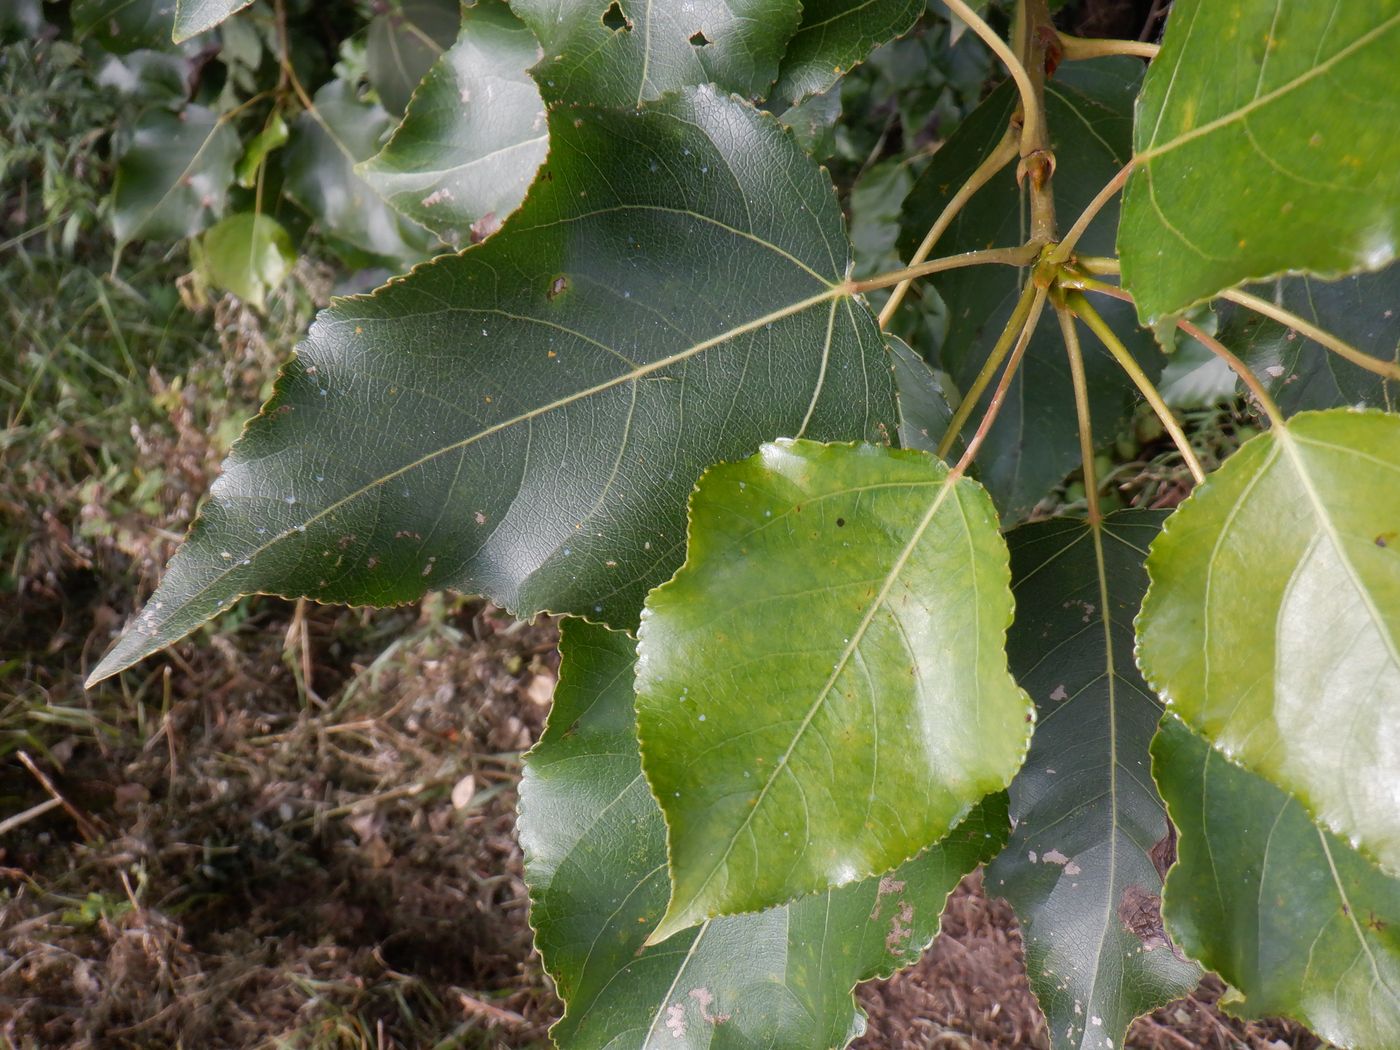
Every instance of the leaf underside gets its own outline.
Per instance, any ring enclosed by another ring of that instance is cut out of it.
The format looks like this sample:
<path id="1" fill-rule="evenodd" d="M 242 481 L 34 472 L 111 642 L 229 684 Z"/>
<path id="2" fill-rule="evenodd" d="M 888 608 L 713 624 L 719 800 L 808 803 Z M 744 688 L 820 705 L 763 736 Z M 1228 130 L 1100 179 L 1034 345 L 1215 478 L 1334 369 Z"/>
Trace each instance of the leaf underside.
<path id="1" fill-rule="evenodd" d="M 1166 881 L 1164 911 L 1168 929 L 1186 951 L 1219 973 L 1238 992 L 1222 1004 L 1231 1012 L 1246 1018 L 1293 1016 L 1330 1042 L 1357 1050 L 1389 1050 L 1400 1045 L 1400 883 L 1387 877 L 1338 838 L 1317 829 L 1298 802 L 1260 778 L 1230 763 L 1175 718 L 1168 716 L 1153 746 L 1153 769 L 1180 832 L 1179 859 Z"/>
<path id="2" fill-rule="evenodd" d="M 635 643 L 626 635 L 570 618 L 561 630 L 561 675 L 547 729 L 525 762 L 519 823 L 537 947 L 567 1009 L 551 1033 L 557 1044 L 575 1050 L 640 1050 L 655 1047 L 701 1050 L 844 1046 L 865 1028 L 850 993 L 854 983 L 890 973 L 915 961 L 937 931 L 946 896 L 963 875 L 1002 846 L 1007 826 L 1004 795 L 995 796 L 978 806 L 942 843 L 887 875 L 808 897 L 759 914 L 716 919 L 651 948 L 643 945 L 667 906 L 665 823 L 641 773 L 631 698 Z"/>
<path id="3" fill-rule="evenodd" d="M 1243 281 L 1302 271 L 1328 276 L 1381 268 L 1395 258 L 1400 235 L 1400 139 L 1393 132 L 1400 115 L 1400 78 L 1395 75 L 1395 56 L 1400 47 L 1400 0 L 1322 3 L 1311 0 L 1280 0 L 1276 3 L 1177 0 L 1162 45 L 1145 81 L 1133 140 L 1140 162 L 1126 185 L 1119 241 L 1124 285 L 1133 293 L 1145 323 L 1180 310 Z"/>
<path id="4" fill-rule="evenodd" d="M 705 466 L 749 454 L 774 436 L 806 434 L 818 439 L 886 439 L 895 429 L 893 394 L 882 339 L 868 311 L 841 291 L 849 252 L 830 181 L 769 118 L 703 87 L 642 112 L 555 111 L 551 155 L 528 201 L 500 233 L 458 255 L 441 258 L 369 296 L 340 301 L 320 316 L 262 412 L 230 455 L 196 526 L 150 602 L 93 674 L 98 680 L 176 640 L 246 594 L 263 591 L 352 604 L 399 604 L 443 586 L 486 595 L 523 617 L 545 610 L 580 613 L 623 627 L 634 624 L 646 590 L 667 577 L 683 557 L 685 497 Z"/>
<path id="5" fill-rule="evenodd" d="M 1162 877 L 1153 851 L 1160 855 L 1169 836 L 1163 806 L 1151 779 L 1149 749 L 1162 707 L 1141 680 L 1133 661 L 1133 620 L 1147 583 L 1144 558 L 1165 514 L 1133 510 L 1107 516 L 1098 535 L 1083 519 L 1057 519 L 1025 525 L 1008 533 L 1016 614 L 1007 642 L 1013 674 L 1036 702 L 1038 718 L 1030 753 L 1010 789 L 1014 830 L 1008 848 L 987 870 L 987 891 L 1006 897 L 1016 909 L 1025 939 L 1027 970 L 1055 1047 L 1101 1050 L 1119 1047 L 1135 1017 L 1193 990 L 1201 969 L 1175 955 L 1163 932 L 1159 910 Z"/>
<path id="6" fill-rule="evenodd" d="M 1392 873 L 1400 870 L 1400 599 L 1400 415 L 1332 409 L 1298 414 L 1287 423 L 1249 441 L 1179 507 L 1153 545 L 1147 567 L 1152 581 L 1138 624 L 1139 660 L 1146 678 L 1179 716 L 1227 755 L 1302 800 L 1321 824 L 1357 845 Z"/>
<path id="7" fill-rule="evenodd" d="M 752 911 L 890 869 L 944 836 L 984 795 L 1003 789 L 1021 762 L 1029 737 L 1030 702 L 1008 675 L 1003 642 L 1011 611 L 1005 548 L 987 495 L 974 481 L 950 479 L 947 467 L 922 452 L 780 440 L 744 462 L 716 466 L 702 478 L 691 500 L 688 559 L 673 578 L 648 596 L 639 636 L 637 705 L 644 769 L 666 815 L 673 895 L 667 916 L 652 937 L 658 941 L 713 915 Z"/>

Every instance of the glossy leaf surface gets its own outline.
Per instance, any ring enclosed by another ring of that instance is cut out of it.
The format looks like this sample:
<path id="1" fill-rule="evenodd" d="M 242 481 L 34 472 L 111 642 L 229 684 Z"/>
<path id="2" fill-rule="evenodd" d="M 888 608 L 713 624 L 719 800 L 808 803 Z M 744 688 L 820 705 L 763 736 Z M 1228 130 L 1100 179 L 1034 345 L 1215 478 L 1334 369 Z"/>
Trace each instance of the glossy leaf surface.
<path id="1" fill-rule="evenodd" d="M 173 29 L 173 38 L 176 43 L 180 43 L 217 26 L 235 13 L 250 5 L 253 0 L 175 0 L 175 13 Z"/>
<path id="2" fill-rule="evenodd" d="M 1047 309 L 1028 349 L 1025 362 L 978 457 L 978 475 L 1007 519 L 1021 517 L 1078 465 L 1080 456 L 1072 389 L 1061 334 L 1051 311 Z M 1046 105 L 1057 161 L 1054 189 L 1058 215 L 1069 217 L 1079 214 L 1097 190 L 1130 157 L 1132 109 L 1142 67 L 1135 59 L 1116 59 L 1077 63 L 1065 68 L 1047 85 Z M 1010 315 L 1029 271 L 1003 267 L 978 267 L 952 271 L 931 279 L 949 307 L 948 331 L 936 356 L 916 344 L 966 392 Z M 956 191 L 1000 139 L 1016 106 L 1016 90 L 1009 84 L 998 89 L 963 122 L 930 162 L 906 202 L 900 250 L 908 257 Z M 1025 242 L 1030 233 L 1027 207 L 1012 168 L 1005 169 L 973 198 L 938 243 L 939 256 Z M 1137 399 L 1129 381 L 1087 331 L 1083 338 L 1096 440 L 1110 441 Z M 1150 333 L 1139 329 L 1131 305 L 1097 298 L 1094 304 L 1151 376 L 1160 369 L 1160 356 Z M 1079 245 L 1086 254 L 1111 254 L 1117 214 L 1111 203 L 1089 228 Z M 963 433 L 971 436 L 992 393 L 989 387 Z"/>
<path id="3" fill-rule="evenodd" d="M 1339 839 L 1316 828 L 1300 804 L 1259 777 L 1231 764 L 1174 717 L 1167 717 L 1153 746 L 1153 769 L 1180 832 L 1178 864 L 1167 877 L 1164 910 L 1168 928 L 1185 950 L 1219 973 L 1237 992 L 1222 1005 L 1248 1019 L 1287 1015 L 1306 1024 L 1327 1041 L 1356 1050 L 1387 1050 L 1400 1045 L 1400 882 L 1387 877 Z"/>
<path id="4" fill-rule="evenodd" d="M 1006 553 L 986 492 L 922 452 L 781 440 L 743 462 L 719 465 L 704 474 L 691 500 L 687 562 L 671 580 L 648 595 L 639 635 L 637 707 L 645 773 L 667 817 L 673 900 L 653 938 L 662 939 L 714 915 L 756 910 L 888 870 L 946 834 L 983 795 L 1003 789 L 1023 759 L 1029 736 L 1030 702 L 1007 673 L 1004 639 L 1011 612 Z"/>
<path id="5" fill-rule="evenodd" d="M 111 223 L 119 245 L 137 239 L 174 240 L 194 235 L 221 217 L 240 151 L 238 139 L 230 125 L 204 106 L 188 105 L 179 115 L 162 108 L 150 109 L 138 119 L 121 153 L 114 184 Z"/>
<path id="6" fill-rule="evenodd" d="M 1360 367 L 1280 323 L 1233 304 L 1221 302 L 1221 340 L 1246 361 L 1286 412 L 1361 405 L 1393 411 L 1400 406 L 1400 384 Z M 1374 274 L 1362 274 L 1330 282 L 1308 277 L 1289 277 L 1249 290 L 1343 340 L 1359 350 L 1381 360 L 1400 361 L 1400 264 Z"/>
<path id="7" fill-rule="evenodd" d="M 1007 642 L 1012 671 L 1037 705 L 1037 727 L 1026 763 L 1011 785 L 1011 814 L 1016 823 L 1008 849 L 987 869 L 986 889 L 1011 901 L 1021 921 L 1029 976 L 1056 1047 L 1104 1050 L 1122 1046 L 1132 1019 L 1194 989 L 1200 968 L 1175 956 L 1163 932 L 1159 910 L 1162 876 L 1153 852 L 1165 850 L 1168 832 L 1163 805 L 1151 778 L 1149 749 L 1162 707 L 1142 681 L 1133 662 L 1133 620 L 1147 584 L 1144 557 L 1165 515 L 1150 511 L 1123 511 L 1105 518 L 1098 536 L 1085 520 L 1057 519 L 1025 525 L 1008 533 L 1016 614 Z"/>
<path id="8" fill-rule="evenodd" d="M 793 103 L 827 90 L 855 65 L 863 61 L 875 47 L 909 31 L 927 5 L 921 0 L 808 0 L 802 7 L 801 23 L 788 45 L 771 98 Z"/>
<path id="9" fill-rule="evenodd" d="M 899 408 L 899 443 L 902 448 L 920 450 L 933 454 L 951 422 L 955 407 L 950 401 L 946 377 L 936 372 L 902 340 L 894 336 L 887 336 Z"/>
<path id="10" fill-rule="evenodd" d="M 1119 244 L 1125 286 L 1134 293 L 1144 321 L 1171 314 L 1237 283 L 1303 270 L 1329 276 L 1380 268 L 1395 259 L 1400 231 L 1400 141 L 1393 132 L 1400 96 L 1394 58 L 1400 47 L 1400 0 L 1329 4 L 1300 0 L 1179 0 L 1172 7 L 1162 46 L 1145 82 L 1133 140 L 1139 162 L 1126 187 Z"/>
<path id="11" fill-rule="evenodd" d="M 92 38 L 108 51 L 117 54 L 125 54 L 140 48 L 170 49 L 176 0 L 73 0 L 70 10 L 76 40 Z"/>
<path id="12" fill-rule="evenodd" d="M 202 240 L 201 269 L 207 280 L 218 289 L 230 292 L 259 309 L 265 306 L 266 296 L 282 283 L 295 261 L 295 253 L 288 232 L 274 219 L 265 215 L 242 213 L 226 218 L 207 231 Z"/>
<path id="13" fill-rule="evenodd" d="M 502 220 L 519 206 L 548 148 L 544 106 L 538 88 L 526 72 L 542 54 L 533 36 L 503 4 L 482 3 L 464 12 L 460 36 L 424 77 L 401 124 L 383 150 L 357 168 L 357 172 L 400 212 L 439 235 L 447 244 L 466 244 L 472 224 L 488 215 Z"/>
<path id="14" fill-rule="evenodd" d="M 291 143 L 279 153 L 286 166 L 285 194 L 317 220 L 332 239 L 375 259 L 387 260 L 401 268 L 426 257 L 434 240 L 427 231 L 396 213 L 355 170 L 355 165 L 377 153 L 394 121 L 382 107 L 359 99 L 353 86 L 341 80 L 331 80 L 314 95 L 315 113 L 306 112 L 296 118 Z"/>
<path id="15" fill-rule="evenodd" d="M 848 252 L 831 183 L 771 118 L 702 88 L 644 113 L 557 113 L 551 123 L 552 155 L 531 197 L 500 233 L 458 255 L 441 258 L 369 296 L 343 300 L 321 315 L 263 411 L 230 456 L 199 521 L 151 602 L 95 674 L 105 676 L 182 636 L 244 594 L 263 590 L 359 604 L 403 603 L 442 586 L 485 595 L 524 616 L 543 610 L 582 612 L 615 624 L 635 624 L 646 590 L 668 576 L 683 557 L 686 495 L 705 466 L 749 454 L 773 436 L 804 433 L 823 439 L 878 438 L 895 430 L 893 394 L 882 340 L 871 316 L 841 290 Z"/>
<path id="16" fill-rule="evenodd" d="M 512 10 L 533 30 L 547 56 L 534 72 L 546 100 L 614 106 L 637 106 L 684 87 L 713 83 L 721 89 L 751 98 L 764 97 L 777 75 L 779 62 L 799 22 L 798 0 L 512 0 Z"/>
<path id="17" fill-rule="evenodd" d="M 841 1047 L 864 1029 L 863 1019 L 849 994 L 855 982 L 887 974 L 916 960 L 936 932 L 945 898 L 961 877 L 1001 846 L 1007 833 L 1004 795 L 981 804 L 942 843 L 888 874 L 757 914 L 716 919 L 651 948 L 643 944 L 666 908 L 669 885 L 666 875 L 665 824 L 640 770 L 633 710 L 634 643 L 627 635 L 569 619 L 561 631 L 561 675 L 547 729 L 525 762 L 519 824 L 537 946 L 568 1010 L 551 1032 L 558 1045 L 575 1049 Z"/>
<path id="18" fill-rule="evenodd" d="M 1400 526 L 1400 415 L 1334 410 L 1296 415 L 1286 425 L 1248 441 L 1177 509 L 1152 547 L 1148 567 L 1152 582 L 1138 624 L 1140 664 L 1147 679 L 1179 716 L 1226 754 L 1302 800 L 1323 825 L 1357 844 L 1390 871 L 1400 871 Z"/>

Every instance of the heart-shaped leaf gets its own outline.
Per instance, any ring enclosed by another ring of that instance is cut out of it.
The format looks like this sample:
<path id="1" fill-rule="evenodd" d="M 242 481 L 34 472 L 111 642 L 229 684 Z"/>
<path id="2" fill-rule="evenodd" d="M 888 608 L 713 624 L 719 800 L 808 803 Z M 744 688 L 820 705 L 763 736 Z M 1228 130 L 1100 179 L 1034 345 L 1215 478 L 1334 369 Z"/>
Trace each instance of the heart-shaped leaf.
<path id="1" fill-rule="evenodd" d="M 1356 844 L 1392 872 L 1400 871 L 1400 415 L 1333 410 L 1297 414 L 1285 425 L 1250 440 L 1180 506 L 1152 546 L 1148 567 L 1152 582 L 1138 623 L 1139 659 L 1145 677 L 1178 715 L 1224 753 L 1302 800 L 1323 825 Z"/>
<path id="2" fill-rule="evenodd" d="M 356 168 L 357 172 L 400 212 L 455 246 L 467 241 L 472 225 L 486 216 L 501 221 L 519 205 L 548 149 L 544 106 L 537 86 L 526 72 L 542 55 L 533 35 L 500 3 L 484 1 L 463 12 L 460 36 L 428 72 L 410 102 L 404 120 L 382 151 Z"/>
<path id="3" fill-rule="evenodd" d="M 718 914 L 752 911 L 891 869 L 946 834 L 983 796 L 1004 788 L 1025 756 L 1032 705 L 1007 672 L 1004 642 L 1011 611 L 1005 548 L 986 492 L 923 452 L 781 440 L 744 462 L 716 466 L 702 478 L 691 500 L 688 559 L 675 576 L 648 596 L 639 634 L 637 709 L 645 772 L 667 818 L 672 898 L 653 942 Z"/>
<path id="4" fill-rule="evenodd" d="M 1028 973 L 1056 1048 L 1106 1050 L 1120 1046 L 1134 1017 L 1192 991 L 1201 975 L 1198 967 L 1173 954 L 1155 909 L 1171 842 L 1163 805 L 1151 779 L 1149 750 L 1162 707 L 1142 681 L 1133 662 L 1133 620 L 1147 583 L 1143 559 L 1165 515 L 1150 511 L 1126 511 L 1108 516 L 1097 529 L 1083 520 L 1058 519 L 1026 525 L 1008 533 L 1016 614 L 1007 642 L 1012 671 L 1037 704 L 1037 727 L 1026 763 L 1011 785 L 1011 813 L 1016 822 L 1010 844 L 987 871 L 987 889 L 1011 901 L 1022 923 Z"/>
<path id="5" fill-rule="evenodd" d="M 1002 846 L 1007 830 L 1004 795 L 990 797 L 939 844 L 890 874 L 805 898 L 759 914 L 716 919 L 652 948 L 644 945 L 667 903 L 665 823 L 641 773 L 633 711 L 634 642 L 627 635 L 569 619 L 561 628 L 561 675 L 546 731 L 525 760 L 519 826 L 537 945 L 567 1010 L 552 1032 L 556 1044 L 576 1050 L 633 1050 L 661 1046 L 679 1050 L 842 1047 L 865 1028 L 850 993 L 855 982 L 890 973 L 916 960 L 936 932 L 945 898 L 963 875 Z"/>
<path id="6" fill-rule="evenodd" d="M 844 282 L 849 253 L 831 183 L 771 117 L 704 87 L 642 112 L 556 111 L 551 120 L 552 154 L 529 199 L 499 234 L 457 255 L 439 259 L 369 296 L 343 300 L 321 315 L 266 406 L 229 457 L 197 524 L 147 607 L 93 674 L 100 679 L 183 636 L 246 593 L 265 591 L 355 604 L 404 602 L 442 586 L 483 594 L 526 617 L 542 610 L 575 611 L 623 626 L 635 624 L 646 592 L 683 559 L 685 498 L 701 471 L 718 460 L 742 457 L 780 434 L 877 440 L 894 432 L 895 414 L 887 359 L 877 325 Z"/>
<path id="7" fill-rule="evenodd" d="M 1300 0 L 1176 0 L 1160 51 L 1144 84 L 1134 135 L 1137 166 L 1126 187 L 1119 241 L 1124 284 L 1134 293 L 1142 319 L 1150 323 L 1239 283 L 1302 270 L 1328 276 L 1381 268 L 1396 258 L 1396 215 L 1400 208 L 1400 139 L 1393 132 L 1400 92 L 1394 57 L 1400 48 L 1400 0 L 1326 4 Z"/>
<path id="8" fill-rule="evenodd" d="M 1168 716 L 1152 746 L 1153 770 L 1179 831 L 1179 861 L 1167 877 L 1163 910 L 1169 931 L 1184 949 L 1220 974 L 1235 991 L 1223 1004 L 1230 1012 L 1249 1019 L 1285 1015 L 1301 1021 L 1331 1043 L 1354 1050 L 1389 1050 L 1400 1045 L 1400 882 L 1387 877 L 1338 838 L 1319 830 L 1299 803 L 1261 778 L 1228 762 L 1175 718 Z"/>

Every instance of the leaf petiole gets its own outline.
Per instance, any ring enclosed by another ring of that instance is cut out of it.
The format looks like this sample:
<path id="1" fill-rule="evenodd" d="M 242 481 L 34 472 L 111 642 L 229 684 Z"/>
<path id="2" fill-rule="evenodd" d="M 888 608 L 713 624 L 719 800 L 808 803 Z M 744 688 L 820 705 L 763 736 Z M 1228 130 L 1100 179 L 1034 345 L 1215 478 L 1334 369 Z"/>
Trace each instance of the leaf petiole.
<path id="1" fill-rule="evenodd" d="M 1019 246 L 969 252 L 926 262 L 877 275 L 864 280 L 847 282 L 844 287 L 849 294 L 857 294 L 894 285 L 939 272 L 971 266 L 997 264 L 1024 267 L 1035 261 L 1042 247 L 1034 242 Z"/>
<path id="2" fill-rule="evenodd" d="M 1135 157 L 1122 167 L 1119 171 L 1099 192 L 1084 210 L 1066 234 L 1050 253 L 1050 260 L 1061 264 L 1069 259 L 1075 246 L 1099 212 L 1125 184 L 1139 158 Z"/>
<path id="3" fill-rule="evenodd" d="M 1391 380 L 1400 380 L 1400 364 L 1371 356 L 1345 342 L 1326 330 L 1310 323 L 1303 318 L 1265 299 L 1237 289 L 1221 292 L 1221 297 L 1274 320 L 1298 332 L 1359 367 Z"/>
<path id="4" fill-rule="evenodd" d="M 1061 33 L 1057 35 L 1064 59 L 1072 61 L 1119 55 L 1123 55 L 1153 60 L 1160 49 L 1159 45 L 1137 40 L 1094 38 L 1083 38 Z"/>
<path id="5" fill-rule="evenodd" d="M 1017 86 L 1020 96 L 1024 115 L 1021 134 L 1022 143 L 1038 143 L 1043 136 L 1044 119 L 1038 96 L 1028 71 L 1008 44 L 963 0 L 944 0 L 945 5 L 980 38 L 1006 67 Z"/>
<path id="6" fill-rule="evenodd" d="M 1255 374 L 1246 364 L 1220 342 L 1193 323 L 1183 318 L 1178 318 L 1175 325 L 1188 335 L 1200 342 L 1228 364 L 1254 396 L 1273 426 L 1282 428 L 1285 424 L 1284 414 Z"/>
<path id="7" fill-rule="evenodd" d="M 1095 468 L 1091 417 L 1086 376 L 1080 343 L 1072 311 L 1060 300 L 1054 304 L 1069 362 L 1076 407 L 1076 413 L 1082 463 L 1083 482 L 1086 496 L 1088 522 L 1097 533 L 1102 517 L 1098 494 L 1098 481 Z"/>

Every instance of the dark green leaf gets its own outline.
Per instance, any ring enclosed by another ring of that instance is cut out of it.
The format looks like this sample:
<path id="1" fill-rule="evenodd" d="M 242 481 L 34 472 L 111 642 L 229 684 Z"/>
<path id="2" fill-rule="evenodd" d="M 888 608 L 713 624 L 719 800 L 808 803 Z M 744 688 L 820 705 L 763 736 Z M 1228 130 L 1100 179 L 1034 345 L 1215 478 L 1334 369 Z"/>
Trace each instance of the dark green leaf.
<path id="1" fill-rule="evenodd" d="M 512 9 L 532 29 L 548 57 L 534 71 L 546 100 L 634 107 L 683 87 L 709 83 L 750 98 L 762 98 L 778 74 L 778 64 L 798 24 L 799 0 L 512 0 Z"/>
<path id="2" fill-rule="evenodd" d="M 1152 547 L 1148 567 L 1152 582 L 1138 623 L 1139 659 L 1146 678 L 1183 720 L 1206 736 L 1222 752 L 1302 800 L 1322 823 L 1376 858 L 1389 871 L 1400 871 L 1400 541 L 1400 415 L 1333 410 L 1305 413 L 1245 444 L 1177 509 Z"/>
<path id="3" fill-rule="evenodd" d="M 366 62 L 369 79 L 385 109 L 396 116 L 402 115 L 421 80 L 457 38 L 460 18 L 459 0 L 404 0 L 400 4 L 372 19 L 367 36 Z"/>
<path id="4" fill-rule="evenodd" d="M 296 257 L 289 235 L 277 221 L 269 216 L 241 213 L 222 220 L 203 236 L 201 248 L 201 270 L 206 280 L 215 287 L 232 293 L 244 301 L 260 309 L 264 308 L 266 295 L 277 288 L 290 271 Z"/>
<path id="5" fill-rule="evenodd" d="M 472 224 L 487 216 L 501 220 L 517 208 L 548 149 L 544 106 L 538 88 L 526 72 L 541 57 L 535 38 L 503 5 L 484 1 L 464 12 L 460 38 L 429 71 L 410 104 L 404 121 L 381 152 L 358 167 L 359 174 L 399 211 L 455 246 L 466 241 Z"/>
<path id="6" fill-rule="evenodd" d="M 253 0 L 176 0 L 173 33 L 175 43 L 181 43 L 207 30 L 214 28 L 237 12 L 248 6 Z"/>
<path id="7" fill-rule="evenodd" d="M 190 62 L 182 55 L 163 51 L 140 49 L 121 55 L 108 52 L 99 67 L 96 78 L 98 84 L 144 103 L 156 104 L 175 110 L 182 109 L 189 95 Z"/>
<path id="8" fill-rule="evenodd" d="M 793 103 L 827 90 L 846 72 L 866 58 L 875 47 L 909 31 L 927 6 L 925 0 L 808 0 L 803 4 L 801 23 L 788 45 L 771 98 Z"/>
<path id="9" fill-rule="evenodd" d="M 1397 384 L 1349 362 L 1297 332 L 1240 306 L 1222 302 L 1219 307 L 1224 320 L 1218 337 L 1245 360 L 1266 385 L 1285 412 L 1348 406 L 1367 406 L 1394 410 L 1400 402 Z M 1304 277 L 1285 278 L 1251 292 L 1269 300 L 1373 356 L 1394 362 L 1400 360 L 1400 266 L 1393 266 L 1376 274 L 1362 274 L 1332 282 Z"/>
<path id="10" fill-rule="evenodd" d="M 137 120 L 121 150 L 113 192 L 112 227 L 119 245 L 136 239 L 175 240 L 196 234 L 222 215 L 239 151 L 238 137 L 227 122 L 205 107 L 190 105 L 177 114 L 161 108 L 150 109 Z"/>
<path id="11" fill-rule="evenodd" d="M 0 41 L 22 40 L 37 36 L 45 24 L 40 0 L 9 0 L 0 10 Z"/>
<path id="12" fill-rule="evenodd" d="M 1004 640 L 1011 613 L 1006 551 L 986 492 L 923 452 L 781 440 L 743 462 L 718 465 L 704 475 L 690 501 L 688 560 L 672 579 L 648 595 L 638 638 L 637 709 L 645 772 L 666 816 L 673 899 L 653 939 L 662 939 L 717 914 L 752 911 L 891 869 L 946 834 L 984 795 L 1004 789 L 1026 754 L 1031 705 L 1007 672 Z"/>
<path id="13" fill-rule="evenodd" d="M 1022 923 L 1028 972 L 1055 1047 L 1102 1050 L 1120 1047 L 1134 1017 L 1192 991 L 1200 977 L 1199 968 L 1177 957 L 1165 938 L 1155 904 L 1161 894 L 1161 877 L 1153 853 L 1164 849 L 1169 827 L 1150 773 L 1149 748 L 1162 707 L 1146 689 L 1133 663 L 1133 620 L 1147 583 L 1143 558 L 1165 515 L 1149 511 L 1127 511 L 1108 516 L 1097 533 L 1083 520 L 1057 519 L 1023 526 L 1008 534 L 1016 614 L 1007 642 L 1012 670 L 1038 706 L 1037 727 L 1026 763 L 1011 785 L 1012 840 L 987 872 L 987 890 L 1010 899 Z"/>
<path id="14" fill-rule="evenodd" d="M 1133 142 L 1140 161 L 1126 188 L 1119 241 L 1124 283 L 1134 294 L 1143 320 L 1155 321 L 1238 283 L 1303 270 L 1327 276 L 1380 268 L 1395 259 L 1400 209 L 1400 139 L 1393 132 L 1400 96 L 1394 56 L 1400 49 L 1400 0 L 1324 4 L 1301 0 L 1177 0 L 1172 7 L 1162 46 L 1144 85 Z"/>
<path id="15" fill-rule="evenodd" d="M 75 39 L 80 41 L 91 37 L 106 51 L 122 55 L 143 48 L 170 50 L 172 42 L 171 36 L 175 15 L 175 0 L 74 0 L 71 11 Z"/>
<path id="16" fill-rule="evenodd" d="M 1356 1050 L 1391 1050 L 1400 1044 L 1400 883 L 1386 877 L 1338 838 L 1318 830 L 1299 803 L 1260 778 L 1228 762 L 1174 717 L 1167 717 L 1153 745 L 1153 769 L 1180 832 L 1178 863 L 1168 875 L 1163 909 L 1168 928 L 1185 950 L 1219 973 L 1236 991 L 1224 1004 L 1229 1011 L 1249 1019 L 1285 1015 L 1301 1021 L 1331 1043 Z"/>
<path id="17" fill-rule="evenodd" d="M 843 292 L 849 253 L 831 183 L 772 118 L 705 88 L 642 112 L 556 112 L 551 121 L 552 154 L 531 196 L 499 234 L 455 256 L 443 257 L 370 296 L 341 300 L 321 317 L 281 377 L 275 395 L 232 453 L 192 534 L 152 601 L 95 674 L 106 676 L 187 633 L 247 592 L 270 591 L 359 604 L 404 602 L 441 586 L 485 594 L 526 617 L 543 609 L 584 612 L 619 625 L 635 624 L 646 590 L 670 575 L 683 556 L 686 495 L 705 466 L 750 454 L 763 441 L 784 434 L 877 439 L 894 428 L 893 394 L 882 339 L 867 311 Z"/>
<path id="18" fill-rule="evenodd" d="M 429 253 L 434 239 L 422 228 L 397 214 L 355 171 L 355 165 L 377 152 L 394 121 L 382 107 L 357 99 L 353 86 L 338 79 L 326 83 L 314 96 L 315 113 L 302 113 L 294 123 L 291 141 L 281 155 L 286 168 L 285 191 L 294 202 L 311 214 L 332 237 L 371 255 L 404 265 L 416 262 Z"/>
<path id="19" fill-rule="evenodd" d="M 948 389 L 949 381 L 946 376 L 933 370 L 898 337 L 887 335 L 898 401 L 900 447 L 935 453 L 938 444 L 951 422 L 955 407 Z"/>
<path id="20" fill-rule="evenodd" d="M 963 874 L 1001 847 L 1006 835 L 1005 796 L 995 796 L 976 808 L 942 843 L 892 872 L 759 914 L 716 919 L 650 949 L 643 945 L 667 904 L 665 824 L 641 773 L 633 714 L 633 641 L 625 635 L 569 619 L 561 631 L 562 671 L 547 729 L 525 763 L 519 824 L 537 946 L 568 1010 L 552 1031 L 556 1044 L 574 1049 L 640 1050 L 650 1047 L 800 1050 L 843 1046 L 865 1026 L 849 992 L 856 982 L 889 973 L 916 960 L 936 931 L 946 896 Z"/>
<path id="21" fill-rule="evenodd" d="M 1026 359 L 978 457 L 978 476 L 992 494 L 1005 519 L 1021 517 L 1078 465 L 1080 456 L 1071 383 L 1059 327 L 1047 309 L 1027 351 Z M 1112 59 L 1072 64 L 1047 85 L 1046 106 L 1058 165 L 1053 183 L 1057 210 L 1065 223 L 1071 221 L 1130 155 L 1132 106 L 1143 66 L 1134 59 Z M 924 355 L 948 372 L 963 391 L 967 391 L 1010 315 L 1028 272 L 1001 267 L 978 267 L 948 272 L 932 281 L 948 307 L 948 330 L 939 352 Z M 996 91 L 961 124 L 925 170 L 906 203 L 901 249 L 908 257 L 948 201 L 1001 137 L 1016 106 L 1016 93 L 1009 83 Z M 937 256 L 1023 242 L 1029 234 L 1028 211 L 1012 168 L 1006 169 L 975 196 L 937 245 Z M 1084 342 L 1095 438 L 1101 443 L 1112 439 L 1136 401 L 1135 392 L 1119 368 L 1090 336 Z M 1111 300 L 1094 303 L 1150 376 L 1159 370 L 1162 362 L 1151 333 L 1138 329 L 1131 305 Z M 1081 252 L 1110 255 L 1117 215 L 1109 204 L 1080 241 Z M 991 395 L 990 387 L 970 418 L 966 435 L 975 428 Z"/>

